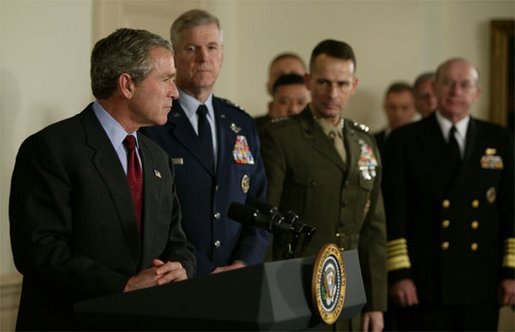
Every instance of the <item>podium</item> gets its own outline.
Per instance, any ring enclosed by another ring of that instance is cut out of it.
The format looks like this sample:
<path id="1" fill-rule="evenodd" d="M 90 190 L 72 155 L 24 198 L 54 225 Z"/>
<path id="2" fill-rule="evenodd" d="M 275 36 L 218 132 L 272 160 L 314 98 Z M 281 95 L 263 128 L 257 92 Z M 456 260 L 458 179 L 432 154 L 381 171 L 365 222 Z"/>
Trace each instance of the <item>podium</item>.
<path id="1" fill-rule="evenodd" d="M 303 330 L 313 328 L 324 323 L 314 314 L 312 302 L 312 276 L 315 257 L 311 257 L 277 261 L 212 275 L 201 276 L 183 281 L 136 291 L 87 300 L 76 304 L 75 309 L 81 328 L 88 330 L 242 330 L 262 331 L 273 330 Z M 366 301 L 357 252 L 355 250 L 343 252 L 346 274 L 346 291 L 343 310 L 339 319 L 349 319 L 359 314 Z"/>

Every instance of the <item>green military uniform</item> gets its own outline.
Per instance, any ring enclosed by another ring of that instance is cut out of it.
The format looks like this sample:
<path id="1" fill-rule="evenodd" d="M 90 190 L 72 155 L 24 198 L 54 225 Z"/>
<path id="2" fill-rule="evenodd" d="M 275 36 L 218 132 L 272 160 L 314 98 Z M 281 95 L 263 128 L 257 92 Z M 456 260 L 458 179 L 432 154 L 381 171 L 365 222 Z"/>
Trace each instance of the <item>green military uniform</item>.
<path id="1" fill-rule="evenodd" d="M 262 133 L 262 154 L 268 178 L 268 200 L 270 204 L 278 206 L 280 211 L 292 210 L 298 214 L 302 222 L 316 227 L 316 233 L 302 256 L 316 255 L 323 244 L 336 243 L 346 250 L 354 249 L 358 250 L 367 299 L 366 311 L 385 311 L 387 295 L 386 266 L 386 235 L 384 210 L 380 187 L 382 170 L 378 151 L 373 137 L 365 126 L 356 124 L 348 120 L 343 121 L 343 140 L 345 145 L 346 161 L 344 162 L 336 150 L 331 139 L 324 133 L 308 106 L 303 112 L 291 118 L 270 125 Z M 278 253 L 274 253 L 274 258 L 279 258 Z"/>

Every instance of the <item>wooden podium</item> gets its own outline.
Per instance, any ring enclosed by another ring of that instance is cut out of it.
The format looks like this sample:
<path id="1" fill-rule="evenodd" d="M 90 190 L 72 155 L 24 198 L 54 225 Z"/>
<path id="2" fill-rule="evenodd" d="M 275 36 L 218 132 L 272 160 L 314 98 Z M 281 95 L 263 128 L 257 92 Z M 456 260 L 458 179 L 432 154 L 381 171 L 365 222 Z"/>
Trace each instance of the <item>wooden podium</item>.
<path id="1" fill-rule="evenodd" d="M 312 298 L 312 279 L 314 256 L 266 263 L 228 272 L 194 278 L 184 281 L 146 289 L 83 301 L 75 305 L 75 310 L 82 328 L 86 330 L 251 330 L 255 331 L 280 330 L 303 330 L 313 328 L 323 323 L 313 311 Z M 356 251 L 347 251 L 342 253 L 346 271 L 346 291 L 343 310 L 339 319 L 347 319 L 358 315 L 365 304 L 366 300 L 359 262 Z"/>

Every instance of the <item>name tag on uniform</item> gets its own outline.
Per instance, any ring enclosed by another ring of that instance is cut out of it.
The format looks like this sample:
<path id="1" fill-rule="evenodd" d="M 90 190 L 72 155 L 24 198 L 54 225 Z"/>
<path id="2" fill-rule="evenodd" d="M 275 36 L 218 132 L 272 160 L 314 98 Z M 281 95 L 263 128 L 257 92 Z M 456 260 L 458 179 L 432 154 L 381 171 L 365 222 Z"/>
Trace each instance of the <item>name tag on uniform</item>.
<path id="1" fill-rule="evenodd" d="M 173 165 L 183 165 L 184 163 L 184 162 L 183 158 L 172 158 L 172 161 Z"/>

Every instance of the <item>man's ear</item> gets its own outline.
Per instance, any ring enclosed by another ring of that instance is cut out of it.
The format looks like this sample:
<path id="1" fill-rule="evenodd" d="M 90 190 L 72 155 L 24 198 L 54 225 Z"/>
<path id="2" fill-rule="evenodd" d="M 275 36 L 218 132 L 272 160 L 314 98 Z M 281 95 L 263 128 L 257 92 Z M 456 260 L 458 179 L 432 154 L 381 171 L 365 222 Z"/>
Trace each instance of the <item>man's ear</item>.
<path id="1" fill-rule="evenodd" d="M 131 99 L 133 96 L 135 88 L 135 86 L 134 82 L 129 74 L 125 73 L 124 73 L 119 76 L 117 81 L 118 87 L 120 90 L 123 96 L 124 96 L 128 99 Z"/>

